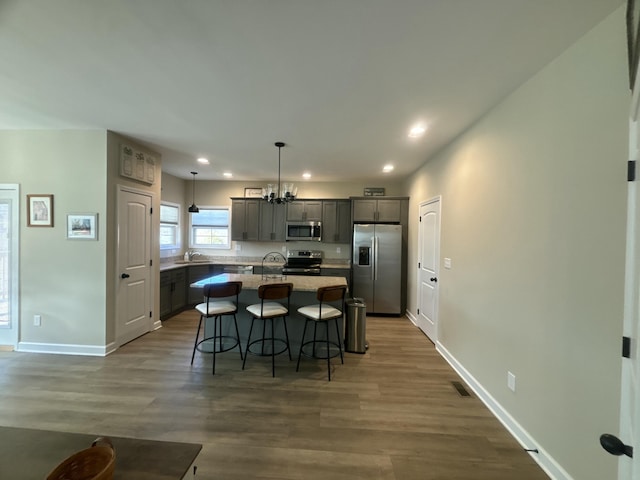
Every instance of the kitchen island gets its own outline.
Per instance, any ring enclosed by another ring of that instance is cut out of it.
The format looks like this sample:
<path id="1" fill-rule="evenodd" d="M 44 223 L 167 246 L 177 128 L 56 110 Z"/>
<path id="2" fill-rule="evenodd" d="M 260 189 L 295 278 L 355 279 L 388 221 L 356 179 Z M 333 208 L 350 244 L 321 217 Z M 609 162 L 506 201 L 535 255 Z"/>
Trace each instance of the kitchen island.
<path id="1" fill-rule="evenodd" d="M 317 304 L 316 292 L 318 288 L 336 285 L 348 285 L 346 277 L 320 276 L 303 276 L 291 275 L 266 278 L 262 275 L 240 274 L 219 274 L 195 282 L 190 285 L 192 289 L 202 289 L 205 285 L 213 283 L 224 283 L 230 281 L 241 281 L 243 285 L 240 293 L 237 317 L 243 351 L 246 344 L 252 316 L 245 310 L 248 305 L 260 303 L 257 292 L 260 285 L 271 283 L 293 283 L 293 290 L 290 301 L 290 308 L 287 323 L 290 343 L 293 357 L 297 355 L 301 340 L 302 333 L 305 321 L 297 312 L 298 308 L 306 305 Z M 209 318 L 205 324 L 205 336 L 211 336 L 213 331 L 213 319 Z M 233 322 L 224 321 L 225 335 L 231 333 Z M 203 349 L 212 348 L 203 344 Z M 286 305 L 286 299 L 280 302 Z M 284 332 L 280 333 L 284 338 Z M 345 298 L 349 297 L 347 292 Z"/>

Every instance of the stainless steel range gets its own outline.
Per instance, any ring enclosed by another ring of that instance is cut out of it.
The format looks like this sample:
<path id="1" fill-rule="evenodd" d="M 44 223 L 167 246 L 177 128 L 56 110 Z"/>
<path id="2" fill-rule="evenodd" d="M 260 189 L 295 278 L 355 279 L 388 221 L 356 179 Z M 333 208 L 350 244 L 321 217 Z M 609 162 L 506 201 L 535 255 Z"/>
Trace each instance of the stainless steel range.
<path id="1" fill-rule="evenodd" d="M 284 266 L 282 272 L 285 275 L 306 275 L 308 276 L 321 274 L 322 251 L 304 250 L 293 250 L 287 252 L 287 262 Z"/>

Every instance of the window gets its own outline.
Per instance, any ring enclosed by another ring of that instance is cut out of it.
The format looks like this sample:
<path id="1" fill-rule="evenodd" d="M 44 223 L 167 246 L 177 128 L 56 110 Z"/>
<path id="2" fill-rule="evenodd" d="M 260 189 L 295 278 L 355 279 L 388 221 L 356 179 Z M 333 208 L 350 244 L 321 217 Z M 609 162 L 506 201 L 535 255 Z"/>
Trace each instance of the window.
<path id="1" fill-rule="evenodd" d="M 190 214 L 190 247 L 230 249 L 230 211 L 228 207 L 203 207 L 201 206 L 198 213 Z"/>
<path id="2" fill-rule="evenodd" d="M 180 246 L 180 209 L 179 205 L 166 202 L 162 202 L 160 208 L 160 249 L 179 248 Z"/>

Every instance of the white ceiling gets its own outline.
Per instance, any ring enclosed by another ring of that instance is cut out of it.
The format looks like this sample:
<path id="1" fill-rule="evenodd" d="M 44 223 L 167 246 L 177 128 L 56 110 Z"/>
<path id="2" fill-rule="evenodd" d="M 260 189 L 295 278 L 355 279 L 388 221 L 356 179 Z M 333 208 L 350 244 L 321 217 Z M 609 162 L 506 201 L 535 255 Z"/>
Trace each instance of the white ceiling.
<path id="1" fill-rule="evenodd" d="M 104 0 L 0 0 L 0 129 L 108 129 L 144 142 L 163 155 L 163 170 L 186 179 L 195 168 L 201 179 L 222 179 L 223 171 L 232 171 L 235 180 L 272 180 L 277 169 L 277 140 L 288 144 L 282 151 L 283 179 L 297 180 L 304 171 L 310 171 L 317 182 L 380 179 L 383 164 L 395 164 L 391 179 L 405 178 L 498 102 L 623 3 L 619 0 Z M 407 138 L 408 127 L 419 121 L 428 125 L 426 136 L 417 140 Z M 212 164 L 202 167 L 194 160 L 205 155 Z"/>

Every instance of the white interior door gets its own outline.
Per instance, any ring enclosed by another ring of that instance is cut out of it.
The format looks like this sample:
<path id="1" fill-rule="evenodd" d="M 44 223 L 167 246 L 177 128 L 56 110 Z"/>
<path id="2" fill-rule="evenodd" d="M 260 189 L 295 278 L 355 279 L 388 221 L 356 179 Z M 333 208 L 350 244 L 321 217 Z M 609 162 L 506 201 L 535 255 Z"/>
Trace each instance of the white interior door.
<path id="1" fill-rule="evenodd" d="M 18 268 L 19 198 L 18 184 L 0 184 L 0 346 L 7 347 L 14 350 L 17 346 L 19 325 L 18 290 Z"/>
<path id="2" fill-rule="evenodd" d="M 152 198 L 149 194 L 120 187 L 118 194 L 118 261 L 116 301 L 117 305 L 116 340 L 119 346 L 124 344 L 152 330 L 151 277 L 151 212 Z"/>
<path id="3" fill-rule="evenodd" d="M 438 339 L 438 292 L 440 225 L 440 196 L 420 205 L 419 210 L 420 219 L 419 228 L 419 247 L 418 302 L 417 325 L 435 344 Z"/>
<path id="4" fill-rule="evenodd" d="M 620 455 L 618 480 L 640 480 L 640 446 L 638 442 L 640 438 L 640 359 L 638 355 L 637 341 L 640 330 L 640 237 L 638 230 L 640 226 L 640 196 L 638 192 L 638 180 L 628 182 L 627 237 L 625 272 L 625 281 L 623 335 L 629 339 L 629 358 L 622 358 L 621 401 L 619 435 L 614 435 L 619 438 L 622 445 L 635 446 L 637 450 L 633 458 L 624 454 Z M 640 127 L 638 123 L 638 111 L 640 107 L 638 100 L 639 91 L 635 90 L 633 96 L 629 133 L 629 159 L 638 162 L 639 156 L 639 149 Z"/>

